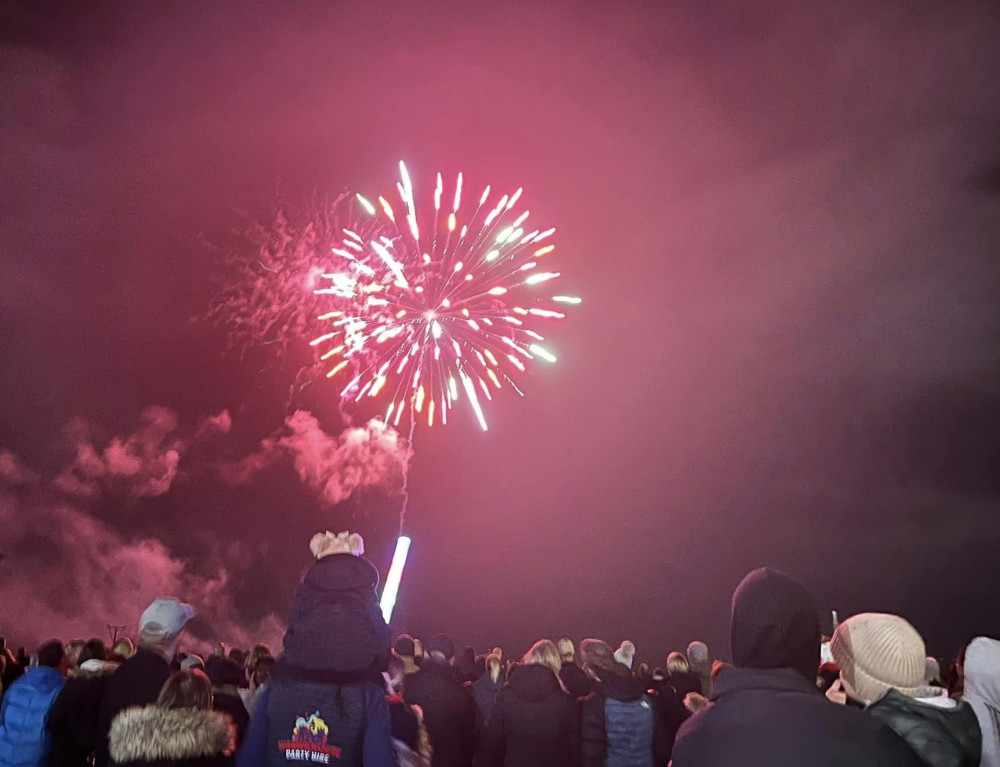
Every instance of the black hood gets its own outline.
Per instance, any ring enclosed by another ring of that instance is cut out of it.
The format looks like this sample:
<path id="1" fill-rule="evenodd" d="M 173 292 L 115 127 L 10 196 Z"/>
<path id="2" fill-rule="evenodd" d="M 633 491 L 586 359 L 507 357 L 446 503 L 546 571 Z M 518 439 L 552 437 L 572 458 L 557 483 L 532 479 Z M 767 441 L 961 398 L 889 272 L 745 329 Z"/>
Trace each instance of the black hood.
<path id="1" fill-rule="evenodd" d="M 562 694 L 563 690 L 558 678 L 549 668 L 538 664 L 527 664 L 516 669 L 512 674 L 507 684 L 512 693 L 525 700 L 535 702 L 539 701 L 556 694 Z"/>
<path id="2" fill-rule="evenodd" d="M 819 663 L 820 630 L 818 616 L 814 602 L 806 589 L 781 572 L 767 568 L 760 568 L 749 573 L 735 590 L 732 602 L 732 651 L 734 664 L 739 667 L 759 669 L 791 668 L 811 680 L 815 679 Z"/>
<path id="3" fill-rule="evenodd" d="M 646 693 L 646 686 L 639 680 L 630 675 L 619 675 L 611 673 L 604 673 L 596 686 L 596 691 L 606 697 L 625 702 L 637 700 Z"/>
<path id="4" fill-rule="evenodd" d="M 318 560 L 311 566 L 299 588 L 300 590 L 332 595 L 341 592 L 368 589 L 374 592 L 379 584 L 379 573 L 371 562 L 365 558 L 344 553 L 325 556 Z"/>
<path id="5" fill-rule="evenodd" d="M 891 690 L 867 709 L 873 715 L 885 722 L 908 742 L 928 764 L 978 764 L 981 755 L 982 739 L 981 729 L 974 711 L 968 704 L 963 702 L 954 707 L 947 708 L 907 697 L 896 690 Z"/>

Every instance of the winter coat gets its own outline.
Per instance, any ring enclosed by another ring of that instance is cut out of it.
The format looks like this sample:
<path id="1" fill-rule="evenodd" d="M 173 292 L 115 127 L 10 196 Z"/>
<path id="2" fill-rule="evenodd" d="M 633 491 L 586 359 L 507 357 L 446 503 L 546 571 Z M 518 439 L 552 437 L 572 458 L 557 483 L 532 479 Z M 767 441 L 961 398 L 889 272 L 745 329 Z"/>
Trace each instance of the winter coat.
<path id="1" fill-rule="evenodd" d="M 669 686 L 679 695 L 682 700 L 688 693 L 696 693 L 708 696 L 706 692 L 702 692 L 704 688 L 700 679 L 697 675 L 690 673 L 673 673 L 669 675 L 668 682 Z"/>
<path id="2" fill-rule="evenodd" d="M 973 710 L 966 702 L 958 703 L 943 694 L 937 698 L 916 699 L 907 697 L 895 690 L 891 690 L 866 709 L 868 713 L 884 722 L 903 738 L 926 763 L 935 767 L 975 767 L 980 764 L 982 741 L 979 725 Z"/>
<path id="3" fill-rule="evenodd" d="M 41 767 L 47 764 L 52 745 L 52 738 L 45 726 L 46 716 L 66 681 L 56 669 L 40 666 L 28 670 L 5 691 L 0 712 L 0 767 Z"/>
<path id="4" fill-rule="evenodd" d="M 862 710 L 829 702 L 817 689 L 814 682 L 791 669 L 758 669 L 730 668 L 716 679 L 710 707 L 684 722 L 678 733 L 672 755 L 674 767 L 740 767 L 760 764 L 772 767 L 922 767 L 921 759 L 892 730 Z"/>
<path id="5" fill-rule="evenodd" d="M 1000 641 L 983 637 L 977 637 L 968 645 L 964 664 L 965 680 L 964 699 L 973 708 L 978 720 L 982 736 L 982 767 L 1000 767 Z"/>
<path id="6" fill-rule="evenodd" d="M 46 725 L 53 738 L 53 746 L 49 763 L 50 767 L 86 767 L 89 757 L 96 751 L 98 740 L 98 717 L 107 681 L 112 673 L 117 669 L 117 664 L 96 660 L 87 660 L 78 668 L 71 671 L 68 679 L 50 709 Z"/>
<path id="7" fill-rule="evenodd" d="M 263 688 L 245 739 L 237 754 L 236 767 L 285 767 L 312 763 L 335 764 L 341 767 L 390 767 L 396 764 L 392 743 L 389 711 L 383 689 L 371 683 L 339 684 L 274 675 Z"/>
<path id="8" fill-rule="evenodd" d="M 586 767 L 651 767 L 655 764 L 666 764 L 666 759 L 654 757 L 655 742 L 659 729 L 653 699 L 641 682 L 630 675 L 618 675 L 608 671 L 595 686 L 595 691 L 582 702 L 581 738 L 582 764 Z"/>
<path id="9" fill-rule="evenodd" d="M 486 726 L 476 763 L 478 767 L 531 767 L 536 764 L 551 767 L 574 767 L 579 764 L 580 716 L 578 701 L 564 690 L 558 678 L 552 670 L 542 665 L 529 664 L 517 669 L 500 692 Z"/>
<path id="10" fill-rule="evenodd" d="M 231 723 L 227 716 L 219 712 L 184 708 L 172 709 L 151 705 L 125 709 L 116 716 L 110 729 L 109 748 L 111 758 L 117 767 L 228 767 L 234 761 L 230 755 L 234 748 Z"/>
<path id="11" fill-rule="evenodd" d="M 488 672 L 470 685 L 477 709 L 477 732 L 481 732 L 488 721 L 498 695 L 504 684 L 502 674 L 495 683 Z"/>
<path id="12" fill-rule="evenodd" d="M 105 767 L 108 763 L 108 736 L 112 722 L 119 712 L 131 707 L 149 705 L 156 701 L 163 686 L 171 674 L 169 663 L 160 655 L 141 646 L 130 659 L 121 664 L 117 670 L 107 679 L 98 719 L 97 767 Z"/>
<path id="13" fill-rule="evenodd" d="M 228 715 L 231 719 L 236 729 L 236 742 L 237 746 L 241 745 L 246 733 L 250 717 L 236 688 L 230 690 L 214 689 L 213 694 L 213 710 L 219 711 Z"/>
<path id="14" fill-rule="evenodd" d="M 407 679 L 404 692 L 404 700 L 410 705 L 420 706 L 431 743 L 434 767 L 469 767 L 473 761 L 475 750 L 476 705 L 472 693 L 455 678 L 451 666 L 428 657 L 424 660 L 420 671 Z"/>
<path id="15" fill-rule="evenodd" d="M 387 669 L 391 651 L 391 633 L 383 618 L 378 602 L 377 589 L 379 578 L 376 568 L 366 559 L 345 553 L 326 556 L 316 561 L 310 568 L 296 592 L 286 634 L 283 641 L 285 652 L 284 662 L 294 667 L 340 673 L 359 673 L 368 671 L 370 681 L 382 685 L 381 673 Z"/>
<path id="16" fill-rule="evenodd" d="M 578 698 L 587 697 L 593 690 L 593 680 L 575 663 L 571 661 L 562 662 L 562 665 L 559 676 L 565 688 L 573 697 Z"/>

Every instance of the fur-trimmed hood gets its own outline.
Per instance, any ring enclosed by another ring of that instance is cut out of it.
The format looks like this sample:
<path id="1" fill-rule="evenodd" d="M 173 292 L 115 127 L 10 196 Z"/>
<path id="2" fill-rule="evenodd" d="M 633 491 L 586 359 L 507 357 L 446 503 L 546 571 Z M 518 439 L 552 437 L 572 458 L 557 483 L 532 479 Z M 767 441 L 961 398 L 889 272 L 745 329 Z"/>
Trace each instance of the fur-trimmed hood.
<path id="1" fill-rule="evenodd" d="M 117 715 L 112 724 L 109 736 L 110 756 L 119 764 L 140 761 L 168 760 L 175 761 L 221 755 L 233 749 L 230 718 L 221 712 L 189 709 L 166 709 L 155 705 L 126 709 Z"/>

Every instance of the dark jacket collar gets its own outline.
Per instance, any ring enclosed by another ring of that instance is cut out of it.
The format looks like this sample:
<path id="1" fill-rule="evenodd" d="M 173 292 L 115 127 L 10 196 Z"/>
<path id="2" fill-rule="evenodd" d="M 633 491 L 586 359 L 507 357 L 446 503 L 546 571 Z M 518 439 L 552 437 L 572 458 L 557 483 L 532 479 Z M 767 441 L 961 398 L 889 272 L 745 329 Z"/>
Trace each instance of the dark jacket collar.
<path id="1" fill-rule="evenodd" d="M 714 682 L 711 698 L 714 702 L 729 694 L 751 690 L 765 690 L 779 692 L 805 693 L 818 696 L 820 694 L 814 682 L 807 679 L 799 672 L 789 668 L 771 669 L 754 669 L 734 667 L 727 669 L 719 674 Z"/>

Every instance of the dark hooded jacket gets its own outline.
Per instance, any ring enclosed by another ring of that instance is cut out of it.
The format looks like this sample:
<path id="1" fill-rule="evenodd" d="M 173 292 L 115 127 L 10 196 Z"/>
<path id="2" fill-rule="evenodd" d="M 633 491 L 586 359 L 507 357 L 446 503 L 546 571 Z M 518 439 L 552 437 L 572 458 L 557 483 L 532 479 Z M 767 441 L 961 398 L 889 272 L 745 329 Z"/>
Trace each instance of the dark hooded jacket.
<path id="1" fill-rule="evenodd" d="M 579 734 L 580 720 L 578 703 L 563 687 L 553 671 L 543 665 L 530 664 L 517 668 L 501 691 L 486 726 L 477 761 L 477 767 L 531 767 L 536 764 L 550 767 L 574 767 L 579 764 Z"/>
<path id="2" fill-rule="evenodd" d="M 903 738 L 926 763 L 935 767 L 975 767 L 980 764 L 982 744 L 979 724 L 972 708 L 963 702 L 953 707 L 941 707 L 907 697 L 895 690 L 890 690 L 887 694 L 868 707 L 866 711 L 884 722 Z"/>
<path id="3" fill-rule="evenodd" d="M 407 679 L 404 691 L 404 699 L 407 704 L 420 706 L 423 711 L 425 724 L 431 743 L 434 767 L 467 767 L 472 764 L 475 753 L 475 741 L 476 707 L 471 691 L 457 680 L 450 665 L 426 656 L 420 671 Z"/>
<path id="4" fill-rule="evenodd" d="M 171 674 L 170 665 L 167 660 L 157 653 L 141 646 L 132 657 L 123 663 L 118 668 L 107 680 L 98 718 L 98 726 L 97 767 L 104 767 L 108 762 L 108 735 L 112 722 L 119 712 L 129 707 L 147 705 L 155 702 L 161 689 Z"/>
<path id="5" fill-rule="evenodd" d="M 376 568 L 366 559 L 345 553 L 330 555 L 316 561 L 310 568 L 296 593 L 284 641 L 285 663 L 296 667 L 345 674 L 366 674 L 373 683 L 382 684 L 381 673 L 387 669 L 391 650 L 391 632 L 383 618 L 378 604 L 377 589 L 379 578 Z"/>
<path id="6" fill-rule="evenodd" d="M 168 709 L 154 705 L 123 710 L 117 715 L 111 727 L 109 739 L 110 756 L 118 767 L 227 767 L 233 763 L 230 755 L 234 747 L 231 737 L 231 724 L 227 716 L 219 712 L 190 709 Z"/>
<path id="7" fill-rule="evenodd" d="M 241 767 L 296 765 L 309 762 L 375 767 L 394 764 L 390 718 L 381 671 L 389 666 L 391 636 L 379 610 L 376 595 L 378 573 L 368 560 L 349 554 L 333 554 L 314 562 L 297 591 L 284 641 L 285 654 L 275 664 L 273 674 L 261 693 L 236 762 Z"/>
<path id="8" fill-rule="evenodd" d="M 601 671 L 601 680 L 596 683 L 594 692 L 582 701 L 581 742 L 582 764 L 586 767 L 649 767 L 666 764 L 668 758 L 661 748 L 661 720 L 655 708 L 654 696 L 648 693 L 641 681 L 634 678 L 625 667 L 619 665 L 619 671 Z"/>
<path id="9" fill-rule="evenodd" d="M 593 681 L 574 661 L 563 661 L 560 671 L 560 678 L 565 688 L 573 697 L 578 698 L 587 697 L 593 690 Z"/>
<path id="10" fill-rule="evenodd" d="M 99 729 L 98 720 L 101 703 L 108 678 L 117 668 L 117 664 L 96 660 L 89 660 L 81 667 L 73 670 L 48 713 L 46 725 L 53 738 L 53 746 L 49 762 L 50 767 L 86 767 L 89 757 L 97 750 Z"/>
<path id="11" fill-rule="evenodd" d="M 712 693 L 710 706 L 681 725 L 673 750 L 673 767 L 723 767 L 764 764 L 774 767 L 809 765 L 816 767 L 921 766 L 920 758 L 893 731 L 859 709 L 830 702 L 816 689 L 815 678 L 819 660 L 820 633 L 817 610 L 807 591 L 782 573 L 764 568 L 748 573 L 734 593 L 732 605 L 732 649 L 735 666 L 717 678 Z"/>
<path id="12" fill-rule="evenodd" d="M 481 732 L 488 721 L 498 696 L 504 684 L 502 673 L 494 683 L 488 670 L 481 677 L 470 685 L 477 709 L 477 732 Z"/>

